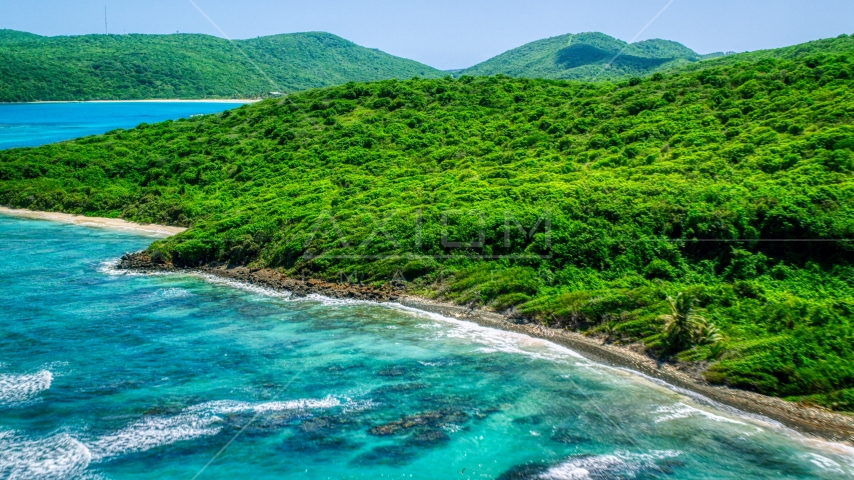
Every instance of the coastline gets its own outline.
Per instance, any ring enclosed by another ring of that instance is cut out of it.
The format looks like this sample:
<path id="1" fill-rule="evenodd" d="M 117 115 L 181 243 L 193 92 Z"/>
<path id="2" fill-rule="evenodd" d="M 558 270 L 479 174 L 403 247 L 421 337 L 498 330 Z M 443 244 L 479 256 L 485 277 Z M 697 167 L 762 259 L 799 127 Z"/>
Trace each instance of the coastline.
<path id="1" fill-rule="evenodd" d="M 353 284 L 331 283 L 313 279 L 302 280 L 288 277 L 273 269 L 208 265 L 193 269 L 181 269 L 168 264 L 156 264 L 144 251 L 126 255 L 119 262 L 118 268 L 143 272 L 201 273 L 302 296 L 317 294 L 332 298 L 361 300 L 384 304 L 396 303 L 401 306 L 472 322 L 482 326 L 523 334 L 555 343 L 568 348 L 591 361 L 635 374 L 666 388 L 704 403 L 737 409 L 741 414 L 764 417 L 803 435 L 825 441 L 843 444 L 847 447 L 854 446 L 854 416 L 796 403 L 747 391 L 712 385 L 669 364 L 662 363 L 627 346 L 617 346 L 572 331 L 554 329 L 533 323 L 521 323 L 502 314 L 484 309 L 475 309 L 425 298 L 408 293 L 402 284 L 385 283 L 381 288 Z M 187 228 L 150 224 L 146 225 L 118 219 L 0 207 L 0 215 L 59 222 L 76 225 L 136 232 L 162 238 L 183 232 Z"/>
<path id="2" fill-rule="evenodd" d="M 386 284 L 381 288 L 348 284 L 329 283 L 313 279 L 303 280 L 287 277 L 275 270 L 219 265 L 210 265 L 192 269 L 181 269 L 168 264 L 155 264 L 143 251 L 123 257 L 117 268 L 144 272 L 172 272 L 201 273 L 279 291 L 286 291 L 298 296 L 314 294 L 335 298 L 367 301 L 390 305 L 397 304 L 402 306 L 471 322 L 487 327 L 524 334 L 566 347 L 594 362 L 639 376 L 668 389 L 714 407 L 734 409 L 760 422 L 771 423 L 775 422 L 805 436 L 850 447 L 854 445 L 854 416 L 796 403 L 747 391 L 712 385 L 669 364 L 661 363 L 626 346 L 613 345 L 572 331 L 552 329 L 538 324 L 513 322 L 504 315 L 483 309 L 474 309 L 408 294 L 402 286 Z"/>
<path id="3" fill-rule="evenodd" d="M 92 100 L 70 101 L 44 101 L 22 102 L 2 102 L 0 105 L 17 105 L 40 104 L 56 104 L 79 103 L 226 103 L 245 104 L 256 103 L 263 99 L 145 99 L 143 100 Z"/>
<path id="4" fill-rule="evenodd" d="M 0 215 L 31 219 L 46 220 L 76 225 L 105 228 L 144 233 L 154 237 L 168 237 L 183 232 L 187 228 L 150 224 L 141 224 L 115 218 L 91 217 L 55 212 L 36 211 L 24 209 L 13 209 L 0 206 Z"/>

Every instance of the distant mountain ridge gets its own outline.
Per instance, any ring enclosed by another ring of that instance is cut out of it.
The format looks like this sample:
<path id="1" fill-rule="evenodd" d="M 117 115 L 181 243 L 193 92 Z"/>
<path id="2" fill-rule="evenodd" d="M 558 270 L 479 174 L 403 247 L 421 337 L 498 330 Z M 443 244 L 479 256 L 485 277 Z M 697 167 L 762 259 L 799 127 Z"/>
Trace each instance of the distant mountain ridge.
<path id="1" fill-rule="evenodd" d="M 463 70 L 462 75 L 480 76 L 501 74 L 518 77 L 575 80 L 613 79 L 628 76 L 642 76 L 661 70 L 701 60 L 704 56 L 677 42 L 658 39 L 646 40 L 630 44 L 602 33 L 590 32 L 575 34 L 569 34 L 538 40 L 508 51 L 472 67 Z"/>
<path id="2" fill-rule="evenodd" d="M 231 42 L 218 37 L 194 34 L 148 35 L 93 35 L 46 37 L 24 32 L 0 29 L 0 102 L 63 100 L 187 98 L 245 98 L 263 96 L 275 91 L 284 93 L 357 81 L 369 81 L 395 78 L 404 79 L 413 77 L 438 78 L 446 73 L 420 63 L 361 46 L 329 33 L 313 32 L 276 35 Z"/>
<path id="3" fill-rule="evenodd" d="M 659 39 L 630 43 L 596 32 L 569 34 L 534 41 L 503 53 L 470 68 L 442 71 L 415 61 L 390 55 L 376 49 L 363 47 L 330 33 L 312 32 L 275 35 L 235 41 L 199 34 L 148 35 L 142 34 L 43 37 L 32 33 L 0 29 L 0 102 L 161 99 L 244 98 L 267 97 L 273 92 L 286 93 L 353 82 L 395 79 L 506 75 L 514 77 L 586 81 L 611 81 L 662 73 L 711 68 L 769 58 L 796 60 L 818 53 L 843 53 L 849 51 L 854 40 L 846 35 L 775 49 L 735 54 L 714 53 L 702 55 L 677 42 Z"/>

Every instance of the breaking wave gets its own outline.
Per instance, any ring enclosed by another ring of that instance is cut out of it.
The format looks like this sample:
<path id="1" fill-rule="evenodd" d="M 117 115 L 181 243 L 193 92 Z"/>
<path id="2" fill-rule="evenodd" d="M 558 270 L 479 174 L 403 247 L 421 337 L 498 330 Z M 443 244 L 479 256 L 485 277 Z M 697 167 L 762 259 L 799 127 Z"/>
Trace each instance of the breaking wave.
<path id="1" fill-rule="evenodd" d="M 540 474 L 537 478 L 548 480 L 574 480 L 635 477 L 639 472 L 661 470 L 656 461 L 680 456 L 681 452 L 670 450 L 654 451 L 648 454 L 637 454 L 626 452 L 616 452 L 612 454 L 577 457 L 555 466 Z"/>
<path id="2" fill-rule="evenodd" d="M 245 412 L 259 414 L 267 412 L 295 411 L 325 409 L 341 406 L 341 402 L 332 396 L 321 399 L 303 399 L 257 403 L 224 400 L 208 402 L 190 407 L 173 416 L 147 416 L 116 431 L 89 441 L 77 439 L 66 433 L 62 433 L 41 439 L 29 439 L 10 431 L 0 431 L 0 478 L 21 479 L 61 479 L 82 477 L 89 464 L 131 453 L 140 452 L 182 441 L 218 434 L 221 430 L 222 415 Z"/>
<path id="3" fill-rule="evenodd" d="M 115 258 L 101 262 L 96 270 L 100 273 L 111 276 L 162 276 L 169 275 L 172 273 L 168 272 L 149 271 L 141 272 L 132 270 L 120 269 L 118 267 L 121 258 Z"/>
<path id="4" fill-rule="evenodd" d="M 717 422 L 731 423 L 741 425 L 747 425 L 746 423 L 733 419 L 714 414 L 698 408 L 693 407 L 678 401 L 675 405 L 661 406 L 654 412 L 662 415 L 655 419 L 655 423 L 665 422 L 678 419 L 687 418 L 699 415 Z"/>
<path id="5" fill-rule="evenodd" d="M 92 456 L 88 448 L 80 442 L 67 434 L 59 434 L 44 439 L 32 440 L 20 437 L 13 432 L 0 432 L 0 477 L 12 479 L 57 479 L 76 478 L 81 476 L 92 460 Z"/>
<path id="6" fill-rule="evenodd" d="M 205 436 L 215 435 L 220 432 L 222 418 L 218 416 L 244 412 L 260 414 L 267 412 L 325 409 L 341 406 L 340 400 L 330 396 L 322 399 L 303 399 L 257 403 L 226 400 L 208 402 L 187 408 L 175 416 L 148 416 L 115 432 L 98 438 L 88 443 L 94 461 L 120 456 L 125 454 L 144 451 L 161 446 Z"/>
<path id="7" fill-rule="evenodd" d="M 0 405 L 13 405 L 26 403 L 34 399 L 41 392 L 50 388 L 53 376 L 49 370 L 42 370 L 34 374 L 16 375 L 12 375 L 4 374 L 0 375 Z"/>
<path id="8" fill-rule="evenodd" d="M 482 326 L 475 323 L 394 303 L 384 303 L 380 305 L 423 318 L 427 318 L 450 325 L 452 329 L 439 333 L 449 338 L 457 338 L 469 340 L 485 346 L 478 350 L 482 353 L 493 353 L 499 351 L 505 353 L 518 354 L 533 358 L 554 361 L 564 361 L 571 359 L 575 362 L 589 362 L 583 356 L 572 350 L 552 342 L 520 333 L 513 332 Z"/>

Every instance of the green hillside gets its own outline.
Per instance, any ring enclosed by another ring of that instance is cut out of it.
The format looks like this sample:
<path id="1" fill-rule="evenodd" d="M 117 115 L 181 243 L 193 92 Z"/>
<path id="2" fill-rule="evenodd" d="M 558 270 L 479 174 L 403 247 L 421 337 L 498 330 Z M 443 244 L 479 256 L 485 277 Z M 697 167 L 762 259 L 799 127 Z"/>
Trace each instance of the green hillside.
<path id="1" fill-rule="evenodd" d="M 677 42 L 655 39 L 630 44 L 601 33 L 583 33 L 558 36 L 532 42 L 504 53 L 463 71 L 466 75 L 483 76 L 502 74 L 516 77 L 579 80 L 599 80 L 614 79 L 631 76 L 642 76 L 679 65 L 700 60 L 702 56 Z M 610 61 L 610 66 L 604 68 Z"/>
<path id="2" fill-rule="evenodd" d="M 263 96 L 273 91 L 284 93 L 357 81 L 420 77 L 437 78 L 445 74 L 423 64 L 362 47 L 334 35 L 318 32 L 278 35 L 231 42 L 217 37 L 191 34 L 157 35 L 99 35 L 44 37 L 22 32 L 0 30 L 0 102 L 59 100 L 190 98 L 246 98 Z"/>
<path id="3" fill-rule="evenodd" d="M 471 305 L 481 305 L 550 325 L 601 334 L 617 343 L 642 342 L 652 355 L 694 363 L 713 382 L 854 411 L 854 125 L 854 49 L 843 54 L 817 49 L 795 60 L 769 58 L 672 75 L 612 83 L 584 83 L 492 77 L 359 83 L 307 91 L 213 115 L 149 125 L 42 147 L 0 151 L 0 204 L 190 226 L 183 234 L 155 243 L 150 250 L 154 259 L 188 267 L 213 262 L 273 267 L 291 275 L 381 283 L 404 277 L 411 291 Z"/>
<path id="4" fill-rule="evenodd" d="M 719 54 L 705 56 L 702 61 L 689 64 L 679 65 L 671 72 L 695 71 L 709 68 L 726 66 L 744 62 L 754 63 L 766 59 L 793 60 L 805 61 L 815 56 L 818 51 L 825 55 L 831 54 L 848 55 L 854 48 L 854 37 L 844 34 L 834 38 L 821 39 L 801 44 L 781 48 L 724 55 Z"/>

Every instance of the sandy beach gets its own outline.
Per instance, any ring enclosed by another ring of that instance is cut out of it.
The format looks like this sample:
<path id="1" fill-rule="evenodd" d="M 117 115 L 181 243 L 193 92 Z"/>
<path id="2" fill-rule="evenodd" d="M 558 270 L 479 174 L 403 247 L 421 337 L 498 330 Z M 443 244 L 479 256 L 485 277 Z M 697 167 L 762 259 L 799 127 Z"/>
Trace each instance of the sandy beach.
<path id="1" fill-rule="evenodd" d="M 45 220 L 84 226 L 105 228 L 143 233 L 147 234 L 154 237 L 168 237 L 183 232 L 187 228 L 150 224 L 146 225 L 113 218 L 91 217 L 64 213 L 35 211 L 23 209 L 13 209 L 4 207 L 0 207 L 0 215 L 5 215 L 23 218 Z"/>

